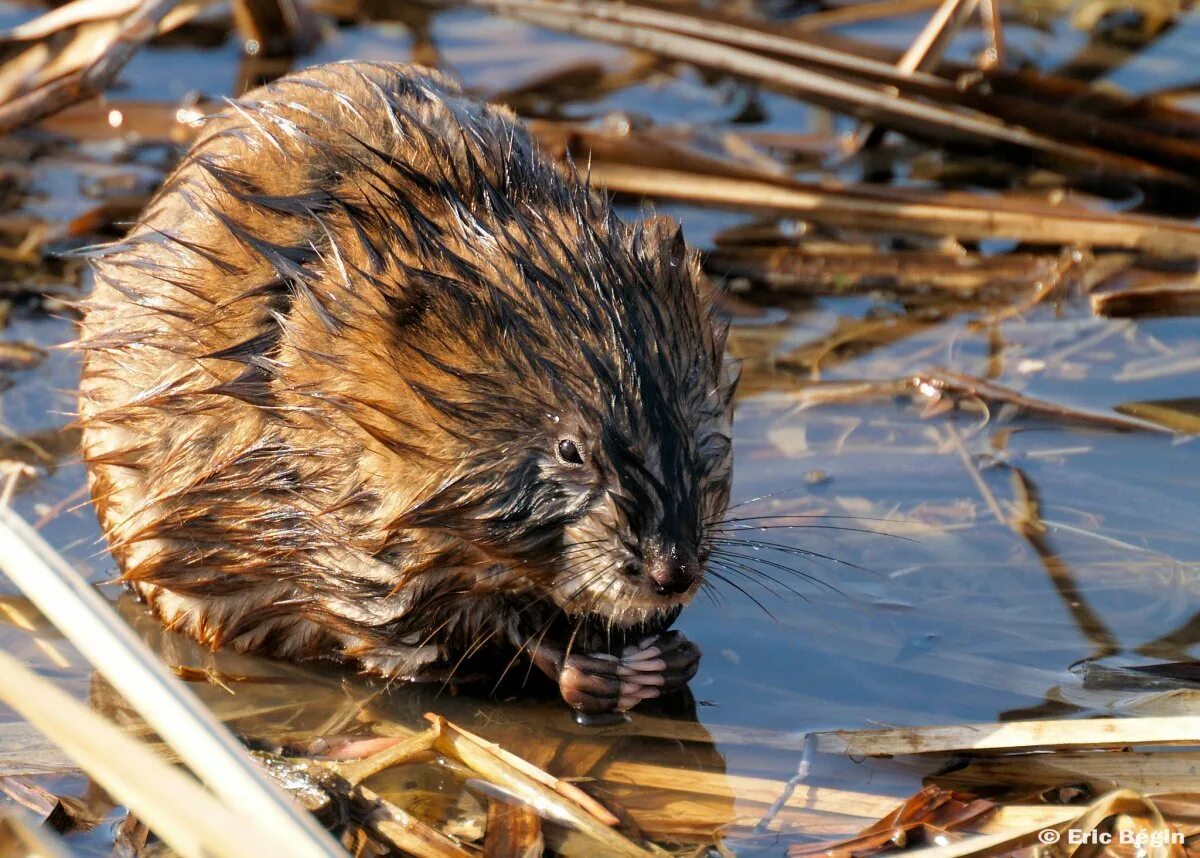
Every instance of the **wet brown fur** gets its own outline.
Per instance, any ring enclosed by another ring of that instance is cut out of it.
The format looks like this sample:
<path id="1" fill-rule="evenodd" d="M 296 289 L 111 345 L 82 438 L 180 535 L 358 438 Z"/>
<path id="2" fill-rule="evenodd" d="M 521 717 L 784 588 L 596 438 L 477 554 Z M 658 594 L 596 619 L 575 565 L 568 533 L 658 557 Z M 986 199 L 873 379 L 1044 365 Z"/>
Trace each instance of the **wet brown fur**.
<path id="1" fill-rule="evenodd" d="M 123 574 L 167 623 L 205 643 L 296 658 L 337 656 L 390 676 L 415 676 L 454 662 L 474 645 L 493 637 L 518 646 L 558 613 L 599 616 L 611 625 L 666 625 L 694 592 L 662 598 L 618 570 L 619 562 L 683 542 L 694 547 L 728 502 L 731 376 L 724 358 L 724 332 L 699 288 L 696 262 L 673 227 L 626 227 L 575 175 L 544 160 L 508 111 L 471 102 L 434 71 L 356 62 L 311 69 L 256 90 L 214 119 L 125 240 L 94 254 L 95 290 L 86 305 L 81 337 L 83 451 L 100 520 Z M 566 433 L 588 450 L 587 468 L 571 471 L 554 460 L 555 440 Z"/>

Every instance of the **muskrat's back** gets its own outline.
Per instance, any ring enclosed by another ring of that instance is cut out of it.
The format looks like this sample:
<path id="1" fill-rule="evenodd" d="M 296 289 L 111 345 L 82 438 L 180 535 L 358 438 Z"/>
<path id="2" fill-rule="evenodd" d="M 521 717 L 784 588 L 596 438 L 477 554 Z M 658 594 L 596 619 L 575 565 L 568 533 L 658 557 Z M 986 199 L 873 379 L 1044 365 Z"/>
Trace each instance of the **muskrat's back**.
<path id="1" fill-rule="evenodd" d="M 661 632 L 695 591 L 706 554 L 706 529 L 728 500 L 731 379 L 693 260 L 673 227 L 626 228 L 578 179 L 542 158 L 508 111 L 473 103 L 437 73 L 391 65 L 355 63 L 314 68 L 253 92 L 213 120 L 126 239 L 95 255 L 95 291 L 85 306 L 81 340 L 83 449 L 98 515 L 123 573 L 167 624 L 208 644 L 294 657 L 341 656 L 388 675 L 416 676 L 449 665 L 484 640 L 525 648 L 536 635 L 587 616 L 639 634 Z M 552 672 L 565 670 L 565 651 L 551 649 Z"/>

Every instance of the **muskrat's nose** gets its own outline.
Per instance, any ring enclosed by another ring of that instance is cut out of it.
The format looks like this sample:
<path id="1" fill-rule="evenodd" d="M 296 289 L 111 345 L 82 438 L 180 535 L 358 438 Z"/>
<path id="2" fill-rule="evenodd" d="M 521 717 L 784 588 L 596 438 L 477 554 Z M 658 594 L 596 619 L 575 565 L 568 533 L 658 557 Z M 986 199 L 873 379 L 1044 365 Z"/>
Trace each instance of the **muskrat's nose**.
<path id="1" fill-rule="evenodd" d="M 699 563 L 695 558 L 676 549 L 667 551 L 657 552 L 648 558 L 645 567 L 648 582 L 656 594 L 663 596 L 681 594 L 689 590 L 699 576 Z"/>

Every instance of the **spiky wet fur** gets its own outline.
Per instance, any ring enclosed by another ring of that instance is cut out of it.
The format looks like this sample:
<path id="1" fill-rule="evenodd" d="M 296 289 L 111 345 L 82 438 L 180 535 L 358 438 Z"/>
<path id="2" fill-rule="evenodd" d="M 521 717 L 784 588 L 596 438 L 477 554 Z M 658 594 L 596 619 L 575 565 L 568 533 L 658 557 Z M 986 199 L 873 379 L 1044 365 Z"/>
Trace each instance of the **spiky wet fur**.
<path id="1" fill-rule="evenodd" d="M 620 561 L 665 527 L 696 541 L 728 502 L 731 377 L 723 356 L 725 335 L 698 286 L 697 265 L 673 227 L 627 227 L 578 178 L 542 157 L 508 111 L 471 102 L 438 73 L 396 65 L 348 63 L 310 69 L 253 92 L 212 120 L 126 239 L 94 254 L 95 290 L 83 309 L 81 419 L 93 500 L 122 573 L 167 624 L 209 644 L 296 658 L 337 656 L 390 676 L 416 676 L 449 664 L 486 639 L 517 645 L 565 617 L 592 616 L 611 626 L 666 626 L 691 594 L 660 599 L 619 571 Z M 585 470 L 568 471 L 553 457 L 557 437 L 577 437 L 590 456 Z"/>

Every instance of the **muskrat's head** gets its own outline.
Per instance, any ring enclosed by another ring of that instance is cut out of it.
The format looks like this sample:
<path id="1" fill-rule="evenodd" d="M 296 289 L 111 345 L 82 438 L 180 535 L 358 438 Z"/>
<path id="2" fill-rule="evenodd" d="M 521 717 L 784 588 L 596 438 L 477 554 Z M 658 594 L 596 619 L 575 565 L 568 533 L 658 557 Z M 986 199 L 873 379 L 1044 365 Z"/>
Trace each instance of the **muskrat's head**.
<path id="1" fill-rule="evenodd" d="M 489 287 L 453 298 L 443 289 L 418 301 L 421 320 L 403 333 L 404 348 L 422 367 L 422 401 L 435 412 L 446 435 L 439 456 L 450 466 L 441 480 L 401 517 L 405 525 L 450 531 L 506 565 L 501 578 L 516 588 L 531 586 L 573 615 L 595 615 L 623 628 L 672 615 L 699 589 L 708 553 L 707 538 L 728 504 L 731 475 L 731 407 L 735 378 L 724 356 L 726 329 L 715 317 L 696 262 L 675 224 L 660 218 L 630 229 L 599 208 L 557 223 L 549 219 L 528 229 L 519 246 L 490 258 Z"/>

